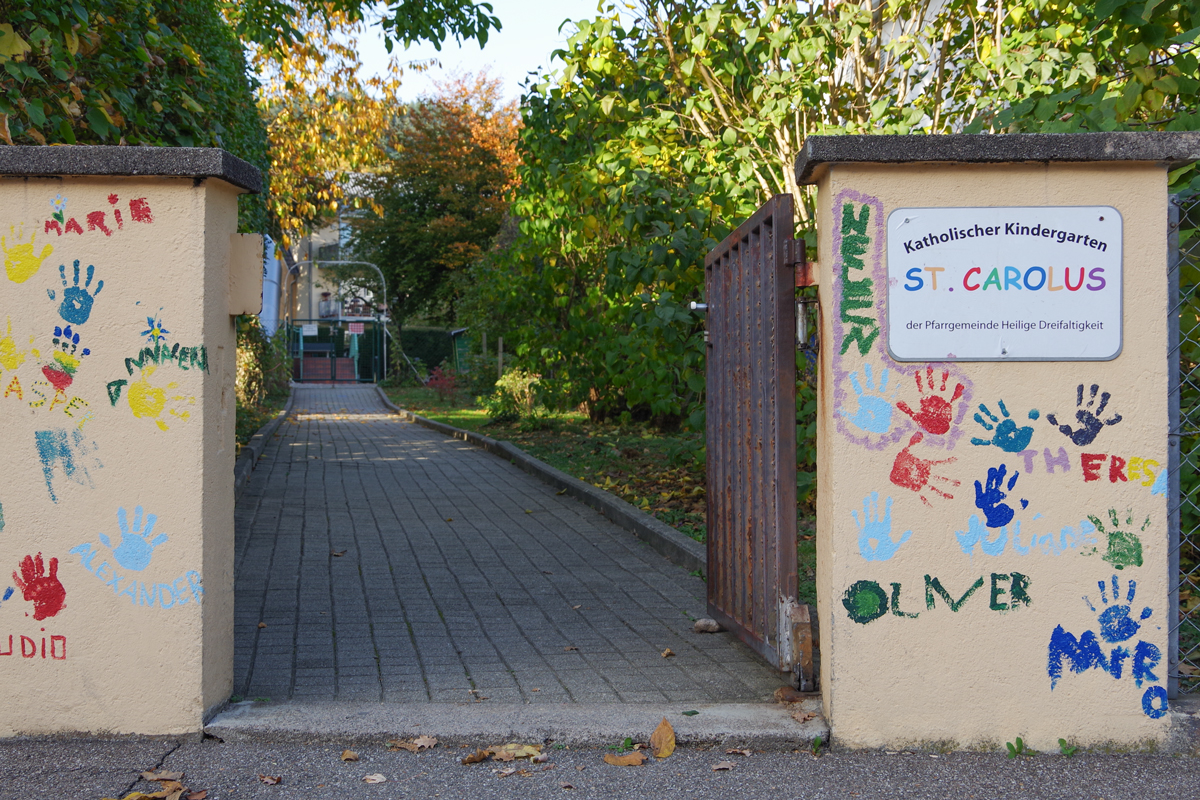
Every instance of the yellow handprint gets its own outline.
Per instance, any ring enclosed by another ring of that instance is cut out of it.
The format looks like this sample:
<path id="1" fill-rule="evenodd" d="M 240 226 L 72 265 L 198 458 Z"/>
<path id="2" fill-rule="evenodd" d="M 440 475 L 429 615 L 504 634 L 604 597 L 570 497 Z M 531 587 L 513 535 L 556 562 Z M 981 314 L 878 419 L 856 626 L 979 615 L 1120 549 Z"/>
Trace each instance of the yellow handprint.
<path id="1" fill-rule="evenodd" d="M 128 394 L 129 405 L 135 417 L 152 419 L 161 430 L 166 431 L 170 428 L 161 417 L 165 409 L 170 415 L 187 420 L 191 414 L 187 410 L 179 411 L 174 408 L 167 409 L 167 402 L 193 404 L 196 398 L 179 395 L 168 395 L 164 388 L 154 386 L 147 380 L 158 369 L 153 366 L 148 366 L 143 369 L 139 380 L 130 384 Z M 179 385 L 173 381 L 166 385 L 166 389 L 174 389 Z"/>
<path id="2" fill-rule="evenodd" d="M 12 335 L 12 326 L 11 319 L 7 317 L 7 331 L 4 337 L 0 338 L 0 366 L 11 371 L 16 369 L 25 361 L 29 351 L 18 350 Z M 40 352 L 33 350 L 33 355 L 40 358 Z M 34 340 L 32 336 L 30 340 L 31 345 Z"/>
<path id="3" fill-rule="evenodd" d="M 44 247 L 39 257 L 35 252 L 34 241 L 37 234 L 31 234 L 29 243 L 22 243 L 23 229 L 19 232 L 10 225 L 10 233 L 14 239 L 13 247 L 9 248 L 4 237 L 0 235 L 0 248 L 4 251 L 6 272 L 9 279 L 16 283 L 23 283 L 40 269 L 41 263 L 53 253 L 53 247 L 47 243 Z"/>

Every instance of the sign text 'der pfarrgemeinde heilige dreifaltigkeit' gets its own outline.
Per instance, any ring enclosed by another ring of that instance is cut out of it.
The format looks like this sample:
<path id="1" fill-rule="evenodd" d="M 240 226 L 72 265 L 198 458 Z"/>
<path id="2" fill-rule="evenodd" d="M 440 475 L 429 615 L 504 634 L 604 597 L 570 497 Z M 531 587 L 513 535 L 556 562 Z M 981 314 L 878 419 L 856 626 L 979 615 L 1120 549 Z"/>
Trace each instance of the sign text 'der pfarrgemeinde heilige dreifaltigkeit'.
<path id="1" fill-rule="evenodd" d="M 1122 219 L 1113 207 L 1000 207 L 996 208 L 912 208 L 895 210 L 888 216 L 888 347 L 897 360 L 1103 360 L 1115 357 L 1121 349 Z"/>

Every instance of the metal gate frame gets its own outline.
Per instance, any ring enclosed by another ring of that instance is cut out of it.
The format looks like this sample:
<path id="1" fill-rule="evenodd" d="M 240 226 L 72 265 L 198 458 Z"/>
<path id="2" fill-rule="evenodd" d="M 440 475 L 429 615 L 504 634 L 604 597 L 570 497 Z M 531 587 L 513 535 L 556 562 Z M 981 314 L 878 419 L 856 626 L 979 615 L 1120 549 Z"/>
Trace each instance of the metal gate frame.
<path id="1" fill-rule="evenodd" d="M 795 264 L 793 197 L 786 194 L 774 196 L 705 257 L 705 280 L 708 322 L 706 386 L 707 490 L 707 597 L 709 614 L 781 671 L 792 670 L 804 650 L 800 622 L 807 608 L 797 605 L 796 433 L 795 342 L 796 329 Z"/>

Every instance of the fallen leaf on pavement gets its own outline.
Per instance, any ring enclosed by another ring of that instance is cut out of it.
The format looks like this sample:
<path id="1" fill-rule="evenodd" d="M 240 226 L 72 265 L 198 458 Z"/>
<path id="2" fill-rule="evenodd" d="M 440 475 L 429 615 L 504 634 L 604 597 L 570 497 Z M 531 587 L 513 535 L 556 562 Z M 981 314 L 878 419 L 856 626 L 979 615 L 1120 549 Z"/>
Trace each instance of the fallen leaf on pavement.
<path id="1" fill-rule="evenodd" d="M 804 699 L 805 696 L 790 686 L 786 685 L 778 688 L 774 693 L 775 701 L 781 703 L 791 703 L 798 702 Z"/>
<path id="2" fill-rule="evenodd" d="M 378 784 L 386 782 L 387 778 L 383 775 L 378 773 L 375 773 L 364 776 L 363 781 L 369 784 Z"/>
<path id="3" fill-rule="evenodd" d="M 735 767 L 735 763 L 731 761 L 722 761 L 715 764 L 712 768 L 713 771 L 727 771 L 731 770 Z"/>
<path id="4" fill-rule="evenodd" d="M 186 797 L 186 800 L 206 800 L 207 796 L 207 790 L 202 790 L 189 793 Z"/>
<path id="5" fill-rule="evenodd" d="M 282 783 L 282 776 L 272 776 L 260 774 L 257 776 L 262 784 L 271 785 L 278 785 Z"/>
<path id="6" fill-rule="evenodd" d="M 514 742 L 501 745 L 492 747 L 488 749 L 494 760 L 502 762 L 508 762 L 516 759 L 527 758 L 541 754 L 541 745 L 525 745 Z"/>
<path id="7" fill-rule="evenodd" d="M 501 778 L 510 776 L 517 773 L 518 769 L 514 767 L 496 771 L 496 774 Z"/>
<path id="8" fill-rule="evenodd" d="M 752 751 L 749 749 L 727 749 L 725 754 L 737 754 L 742 755 L 747 757 L 752 755 Z"/>
<path id="9" fill-rule="evenodd" d="M 581 605 L 575 605 L 571 607 L 573 610 L 577 610 L 581 608 Z"/>
<path id="10" fill-rule="evenodd" d="M 574 646 L 564 646 L 563 649 L 565 651 L 578 651 L 578 647 Z"/>
<path id="11" fill-rule="evenodd" d="M 331 550 L 330 552 L 332 556 L 337 557 L 341 557 L 346 554 L 347 550 L 335 551 Z"/>
<path id="12" fill-rule="evenodd" d="M 644 751 L 635 751 L 628 754 L 619 756 L 611 753 L 605 754 L 604 758 L 604 762 L 612 765 L 621 766 L 634 766 L 641 765 L 645 762 L 647 757 Z"/>
<path id="13" fill-rule="evenodd" d="M 461 764 L 466 765 L 480 763 L 488 759 L 489 751 L 484 749 L 478 749 L 473 753 L 468 755 L 461 759 Z"/>
<path id="14" fill-rule="evenodd" d="M 556 495 L 560 495 L 559 496 L 563 495 L 567 492 L 567 488 L 564 487 L 564 488 L 556 492 Z"/>
<path id="15" fill-rule="evenodd" d="M 160 780 L 161 791 L 142 795 L 145 798 L 155 800 L 180 800 L 182 794 L 187 788 L 177 781 L 171 780 Z"/>
<path id="16" fill-rule="evenodd" d="M 168 771 L 154 772 L 148 771 L 141 773 L 141 778 L 148 781 L 178 781 L 183 777 L 183 773 L 179 772 L 172 772 Z"/>
<path id="17" fill-rule="evenodd" d="M 267 624 L 264 622 L 259 622 L 258 624 L 258 628 L 262 629 L 267 627 Z"/>
<path id="18" fill-rule="evenodd" d="M 453 520 L 453 518 L 446 518 L 447 523 L 448 522 L 452 522 Z"/>
<path id="19" fill-rule="evenodd" d="M 560 788 L 565 789 L 574 789 L 575 787 L 571 783 L 564 781 L 560 781 L 559 784 Z"/>
<path id="20" fill-rule="evenodd" d="M 689 717 L 698 715 L 700 712 L 696 710 L 691 710 L 687 711 L 681 712 L 683 716 L 689 716 Z"/>
<path id="21" fill-rule="evenodd" d="M 357 752 L 348 749 L 344 750 L 340 757 L 342 761 L 350 762 L 359 761 L 359 756 Z"/>
<path id="22" fill-rule="evenodd" d="M 531 763 L 544 763 L 548 761 L 550 757 L 548 753 L 541 753 L 530 758 Z"/>
<path id="23" fill-rule="evenodd" d="M 663 658 L 674 657 L 676 654 L 668 647 L 661 654 Z"/>
<path id="24" fill-rule="evenodd" d="M 674 729 L 664 717 L 659 725 L 651 735 L 650 744 L 656 758 L 663 759 L 668 757 L 675 751 L 676 741 Z"/>
<path id="25" fill-rule="evenodd" d="M 392 750 L 397 750 L 402 749 L 414 753 L 436 746 L 438 739 L 426 735 L 422 735 L 410 741 L 394 740 L 389 740 L 387 743 L 388 748 Z"/>
<path id="26" fill-rule="evenodd" d="M 793 711 L 791 715 L 796 721 L 803 723 L 816 718 L 819 714 L 816 712 Z"/>
<path id="27" fill-rule="evenodd" d="M 576 767 L 577 771 L 581 772 L 585 770 L 586 767 L 583 765 L 577 765 Z"/>

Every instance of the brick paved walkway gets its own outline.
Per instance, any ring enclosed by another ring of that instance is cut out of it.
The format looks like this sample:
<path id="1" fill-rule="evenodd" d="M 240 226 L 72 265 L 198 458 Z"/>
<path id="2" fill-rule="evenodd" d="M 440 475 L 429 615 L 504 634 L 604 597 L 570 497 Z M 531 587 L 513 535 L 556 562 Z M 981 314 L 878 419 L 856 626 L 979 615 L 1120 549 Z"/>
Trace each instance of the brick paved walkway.
<path id="1" fill-rule="evenodd" d="M 292 415 L 267 447 L 237 505 L 235 692 L 247 698 L 461 702 L 482 696 L 496 702 L 740 702 L 766 700 L 783 680 L 727 634 L 694 634 L 691 619 L 705 614 L 704 585 L 596 513 L 497 457 L 388 414 L 372 387 L 297 387 Z"/>

